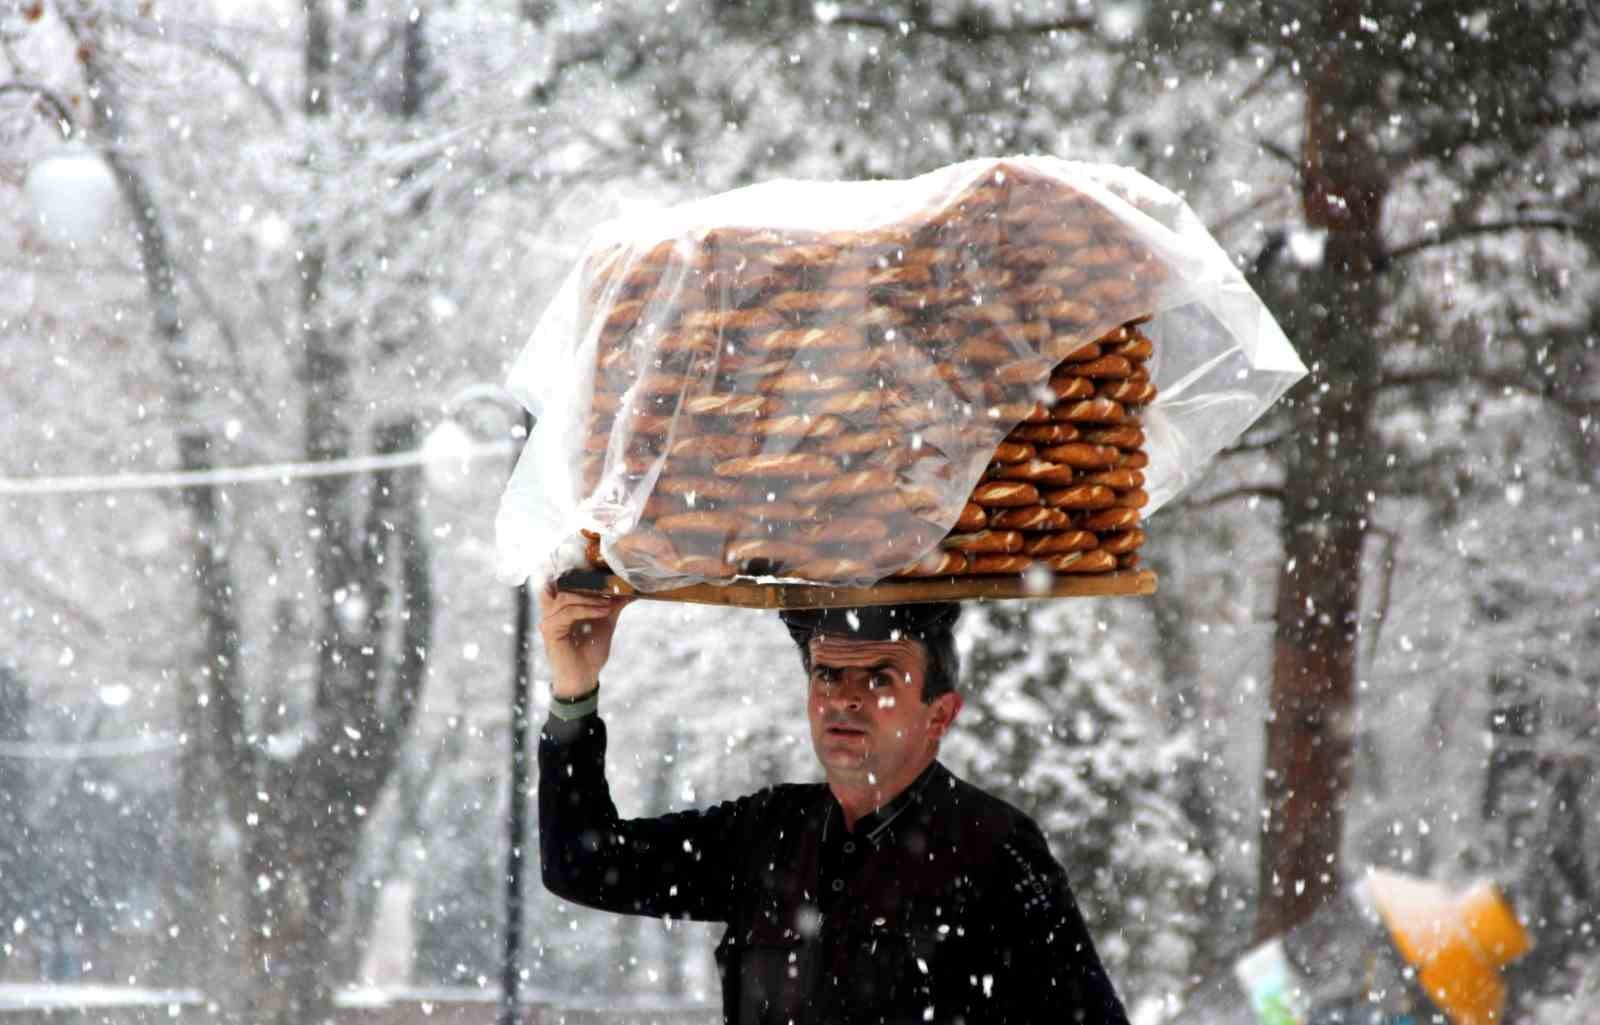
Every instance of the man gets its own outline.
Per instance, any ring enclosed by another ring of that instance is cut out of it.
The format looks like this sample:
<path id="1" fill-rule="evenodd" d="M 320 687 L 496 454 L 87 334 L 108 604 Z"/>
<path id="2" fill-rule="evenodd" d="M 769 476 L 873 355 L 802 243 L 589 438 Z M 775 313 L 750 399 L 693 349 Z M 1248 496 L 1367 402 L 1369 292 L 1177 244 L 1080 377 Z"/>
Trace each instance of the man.
<path id="1" fill-rule="evenodd" d="M 604 774 L 605 728 L 597 714 L 599 681 L 624 602 L 620 600 L 548 589 L 540 628 L 554 675 L 552 713 L 540 742 L 540 803 L 542 876 L 549 890 L 576 903 L 616 912 L 727 922 L 728 929 L 716 953 L 723 978 L 724 1018 L 728 1023 L 1067 1023 L 1126 1025 L 1125 1013 L 1101 964 L 1064 876 L 1035 824 L 1018 810 L 957 779 L 936 760 L 939 743 L 962 709 L 952 628 L 960 606 L 942 603 L 783 613 L 809 678 L 808 717 L 825 784 L 777 786 L 713 808 L 623 821 L 611 800 Z"/>

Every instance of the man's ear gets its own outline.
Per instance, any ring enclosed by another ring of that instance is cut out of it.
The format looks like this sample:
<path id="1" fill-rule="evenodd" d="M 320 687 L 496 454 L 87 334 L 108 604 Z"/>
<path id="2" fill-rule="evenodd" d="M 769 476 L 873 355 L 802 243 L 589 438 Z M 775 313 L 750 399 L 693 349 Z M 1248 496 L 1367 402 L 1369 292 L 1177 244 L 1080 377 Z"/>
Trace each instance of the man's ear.
<path id="1" fill-rule="evenodd" d="M 952 691 L 938 696 L 930 703 L 929 734 L 933 739 L 938 740 L 949 730 L 963 706 L 964 700 L 960 693 Z"/>

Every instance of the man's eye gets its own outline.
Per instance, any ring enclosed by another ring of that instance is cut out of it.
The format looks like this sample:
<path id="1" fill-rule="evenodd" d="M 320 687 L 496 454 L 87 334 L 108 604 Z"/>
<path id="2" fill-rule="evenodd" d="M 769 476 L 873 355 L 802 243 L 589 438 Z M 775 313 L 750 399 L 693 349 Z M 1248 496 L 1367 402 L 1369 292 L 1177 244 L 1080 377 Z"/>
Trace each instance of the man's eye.
<path id="1" fill-rule="evenodd" d="M 896 682 L 895 678 L 892 674 L 884 672 L 874 673 L 871 679 L 871 686 L 874 688 L 880 688 L 893 687 Z"/>

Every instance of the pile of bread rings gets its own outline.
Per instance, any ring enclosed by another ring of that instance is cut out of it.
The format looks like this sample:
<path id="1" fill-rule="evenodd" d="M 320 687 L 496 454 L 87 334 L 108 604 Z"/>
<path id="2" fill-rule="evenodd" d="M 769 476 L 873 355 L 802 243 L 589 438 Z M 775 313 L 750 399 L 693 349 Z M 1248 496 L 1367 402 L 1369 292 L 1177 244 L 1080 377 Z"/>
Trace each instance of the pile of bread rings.
<path id="1" fill-rule="evenodd" d="M 618 246 L 598 251 L 587 262 L 583 331 L 596 342 L 593 393 L 576 460 L 590 506 L 637 509 L 632 528 L 609 535 L 605 553 L 632 573 L 672 580 L 771 577 L 837 584 L 915 577 L 1104 573 L 1138 566 L 1146 457 L 1138 413 L 1156 397 L 1147 364 L 1154 346 L 1140 329 L 1165 270 L 1159 260 L 1096 201 L 1043 176 L 1006 166 L 962 192 L 897 223 L 870 230 L 801 232 L 712 227 L 650 246 Z M 590 564 L 607 569 L 598 534 L 588 534 Z"/>

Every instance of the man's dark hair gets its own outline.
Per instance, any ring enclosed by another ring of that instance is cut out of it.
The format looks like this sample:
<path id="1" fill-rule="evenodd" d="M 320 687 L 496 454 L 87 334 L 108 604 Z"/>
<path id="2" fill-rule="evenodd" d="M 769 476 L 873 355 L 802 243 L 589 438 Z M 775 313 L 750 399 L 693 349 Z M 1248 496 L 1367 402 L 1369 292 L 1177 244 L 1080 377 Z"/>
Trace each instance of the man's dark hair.
<path id="1" fill-rule="evenodd" d="M 859 640 L 890 640 L 904 638 L 919 641 L 925 651 L 926 663 L 921 698 L 925 704 L 944 694 L 958 690 L 960 663 L 953 628 L 960 611 L 958 602 L 928 603 L 817 610 L 787 610 L 779 614 L 799 648 L 802 664 L 809 677 L 811 671 L 810 640 L 818 632 Z"/>

